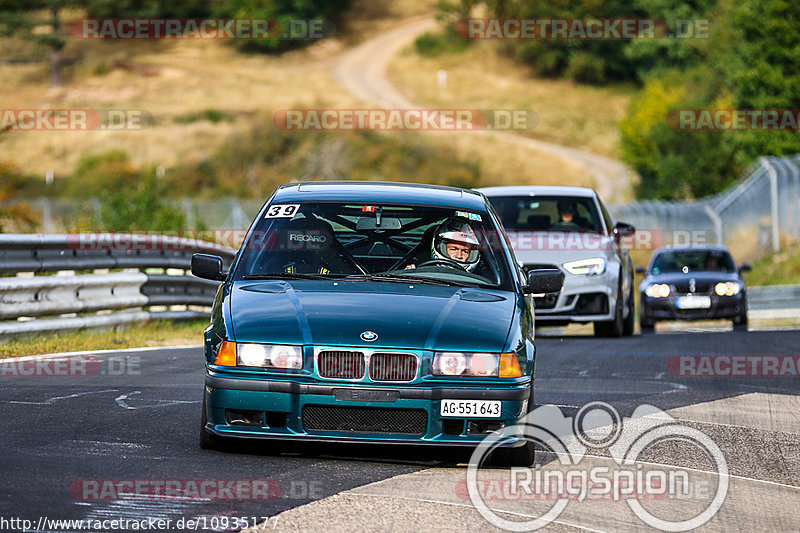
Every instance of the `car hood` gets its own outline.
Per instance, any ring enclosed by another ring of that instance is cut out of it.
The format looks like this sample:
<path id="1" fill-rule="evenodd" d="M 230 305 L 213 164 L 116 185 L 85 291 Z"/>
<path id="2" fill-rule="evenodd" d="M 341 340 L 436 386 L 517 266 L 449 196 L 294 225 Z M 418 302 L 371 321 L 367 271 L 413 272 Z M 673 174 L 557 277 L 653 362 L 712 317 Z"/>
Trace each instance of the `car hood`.
<path id="1" fill-rule="evenodd" d="M 730 281 L 741 281 L 739 277 L 736 273 L 708 272 L 701 271 L 685 273 L 670 273 L 655 275 L 648 275 L 645 279 L 643 284 L 646 285 L 658 283 L 663 284 L 681 284 L 685 283 L 694 278 L 696 282 L 703 283 L 712 283 Z"/>
<path id="2" fill-rule="evenodd" d="M 517 259 L 520 263 L 552 264 L 558 266 L 566 262 L 595 257 L 607 257 L 613 247 L 613 241 L 608 237 L 595 232 L 577 231 L 570 232 L 566 231 L 507 231 L 508 237 Z"/>
<path id="3" fill-rule="evenodd" d="M 463 351 L 502 351 L 517 307 L 515 295 L 509 292 L 411 283 L 398 283 L 300 280 L 296 281 L 238 281 L 234 283 L 229 295 L 234 338 L 238 342 L 254 342 L 340 346 L 367 346 L 371 347 Z M 365 330 L 377 333 L 377 341 L 364 342 L 360 336 Z"/>

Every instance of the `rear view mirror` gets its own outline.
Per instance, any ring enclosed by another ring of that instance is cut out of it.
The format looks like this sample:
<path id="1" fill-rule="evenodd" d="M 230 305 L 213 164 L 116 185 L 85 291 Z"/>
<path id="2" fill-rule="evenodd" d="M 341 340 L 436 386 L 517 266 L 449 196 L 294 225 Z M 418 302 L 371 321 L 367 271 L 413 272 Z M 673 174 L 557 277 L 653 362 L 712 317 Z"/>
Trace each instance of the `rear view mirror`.
<path id="1" fill-rule="evenodd" d="M 635 269 L 635 273 L 640 274 L 645 274 L 646 272 L 646 270 L 644 266 L 636 266 Z"/>
<path id="2" fill-rule="evenodd" d="M 527 294 L 539 294 L 556 292 L 560 291 L 563 285 L 564 275 L 559 269 L 536 269 L 528 272 L 528 282 L 524 292 Z"/>
<path id="3" fill-rule="evenodd" d="M 191 264 L 191 270 L 192 274 L 198 277 L 218 281 L 222 281 L 227 277 L 223 270 L 223 261 L 221 257 L 213 255 L 196 253 L 192 255 Z"/>
<path id="4" fill-rule="evenodd" d="M 400 219 L 387 217 L 380 217 L 380 224 L 378 224 L 378 218 L 361 218 L 357 221 L 356 230 L 363 230 L 371 231 L 378 230 L 400 230 L 402 227 Z"/>
<path id="5" fill-rule="evenodd" d="M 739 266 L 739 271 L 742 272 L 748 272 L 752 270 L 752 267 L 750 263 L 741 263 Z"/>

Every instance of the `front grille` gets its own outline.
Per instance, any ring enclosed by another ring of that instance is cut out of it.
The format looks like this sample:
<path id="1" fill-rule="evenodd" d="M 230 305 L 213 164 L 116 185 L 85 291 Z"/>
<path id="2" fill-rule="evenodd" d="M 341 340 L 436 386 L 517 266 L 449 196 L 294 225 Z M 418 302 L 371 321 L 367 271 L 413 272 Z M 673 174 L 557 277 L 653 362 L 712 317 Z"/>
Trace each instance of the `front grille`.
<path id="1" fill-rule="evenodd" d="M 692 293 L 697 294 L 711 294 L 713 288 L 711 283 L 705 282 L 696 282 L 694 291 L 691 291 L 690 283 L 688 282 L 682 282 L 674 284 L 676 293 L 681 294 L 688 294 Z"/>
<path id="2" fill-rule="evenodd" d="M 323 351 L 318 355 L 317 362 L 319 375 L 326 378 L 357 379 L 363 378 L 365 374 L 365 358 L 363 352 L 353 351 Z"/>
<path id="3" fill-rule="evenodd" d="M 395 353 L 375 353 L 370 358 L 369 376 L 372 381 L 411 381 L 416 377 L 417 371 L 417 357 L 411 354 Z"/>
<path id="4" fill-rule="evenodd" d="M 302 424 L 306 431 L 319 431 L 363 433 L 399 434 L 420 435 L 425 433 L 427 426 L 427 412 L 420 409 L 405 409 L 338 406 L 334 407 L 311 405 L 306 405 L 302 411 Z"/>

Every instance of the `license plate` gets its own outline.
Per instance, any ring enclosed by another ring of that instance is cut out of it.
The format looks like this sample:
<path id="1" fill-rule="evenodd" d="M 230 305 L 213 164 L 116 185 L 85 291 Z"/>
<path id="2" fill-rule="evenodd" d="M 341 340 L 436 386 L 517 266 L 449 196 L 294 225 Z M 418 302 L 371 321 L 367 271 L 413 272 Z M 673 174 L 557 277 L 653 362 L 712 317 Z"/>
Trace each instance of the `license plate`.
<path id="1" fill-rule="evenodd" d="M 711 307 L 711 300 L 709 296 L 687 296 L 678 297 L 676 300 L 676 307 L 679 309 L 707 309 Z"/>
<path id="2" fill-rule="evenodd" d="M 473 400 L 442 400 L 441 404 L 440 413 L 442 417 L 459 417 L 482 418 L 493 418 L 500 417 L 501 413 L 501 401 Z"/>

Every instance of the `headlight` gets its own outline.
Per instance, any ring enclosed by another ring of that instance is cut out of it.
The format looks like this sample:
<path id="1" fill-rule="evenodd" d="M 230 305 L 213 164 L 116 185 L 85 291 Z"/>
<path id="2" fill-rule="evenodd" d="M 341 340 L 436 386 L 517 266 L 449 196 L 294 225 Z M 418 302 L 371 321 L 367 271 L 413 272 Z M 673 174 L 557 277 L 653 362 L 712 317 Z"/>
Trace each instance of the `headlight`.
<path id="1" fill-rule="evenodd" d="M 741 285 L 737 282 L 720 282 L 715 285 L 715 293 L 720 296 L 733 296 L 738 294 L 741 290 Z"/>
<path id="2" fill-rule="evenodd" d="M 433 375 L 442 376 L 500 377 L 505 378 L 521 377 L 522 374 L 516 354 L 510 353 L 495 354 L 483 353 L 439 352 L 434 354 L 433 367 Z"/>
<path id="3" fill-rule="evenodd" d="M 645 290 L 645 294 L 649 297 L 654 298 L 667 298 L 670 294 L 670 289 L 669 285 L 665 284 L 656 284 L 648 286 Z"/>
<path id="4" fill-rule="evenodd" d="M 295 370 L 302 369 L 303 363 L 302 348 L 298 346 L 258 344 L 254 343 L 235 343 L 226 340 L 218 351 L 215 362 L 217 364 L 227 366 L 239 366 L 278 369 Z"/>
<path id="5" fill-rule="evenodd" d="M 606 271 L 606 262 L 604 258 L 597 257 L 599 258 L 594 258 L 575 261 L 565 263 L 562 265 L 567 272 L 574 275 L 599 275 Z"/>

